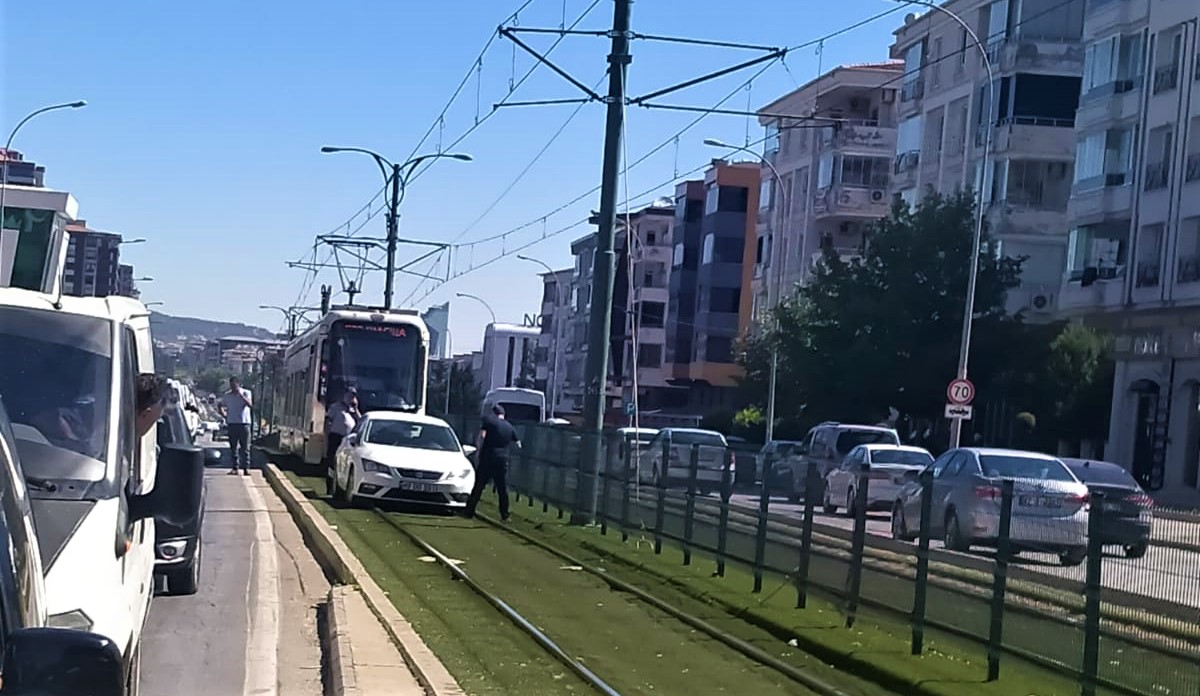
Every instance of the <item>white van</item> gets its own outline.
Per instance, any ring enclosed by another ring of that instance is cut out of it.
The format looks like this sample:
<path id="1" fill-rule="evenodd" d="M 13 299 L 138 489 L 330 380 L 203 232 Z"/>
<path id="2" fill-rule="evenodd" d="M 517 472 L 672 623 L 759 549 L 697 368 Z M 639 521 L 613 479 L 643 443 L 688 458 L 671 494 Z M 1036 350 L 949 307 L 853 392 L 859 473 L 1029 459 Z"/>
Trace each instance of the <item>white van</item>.
<path id="1" fill-rule="evenodd" d="M 189 510 L 182 498 L 200 493 L 204 457 L 199 448 L 167 447 L 159 455 L 153 432 L 138 439 L 135 426 L 137 375 L 154 371 L 148 311 L 136 300 L 118 297 L 96 298 L 63 297 L 12 288 L 0 288 L 0 392 L 5 398 L 26 483 L 29 490 L 44 573 L 49 626 L 85 630 L 107 637 L 120 648 L 130 689 L 137 689 L 140 639 L 154 589 L 155 519 L 180 521 L 170 510 Z M 168 463 L 159 476 L 159 458 Z"/>

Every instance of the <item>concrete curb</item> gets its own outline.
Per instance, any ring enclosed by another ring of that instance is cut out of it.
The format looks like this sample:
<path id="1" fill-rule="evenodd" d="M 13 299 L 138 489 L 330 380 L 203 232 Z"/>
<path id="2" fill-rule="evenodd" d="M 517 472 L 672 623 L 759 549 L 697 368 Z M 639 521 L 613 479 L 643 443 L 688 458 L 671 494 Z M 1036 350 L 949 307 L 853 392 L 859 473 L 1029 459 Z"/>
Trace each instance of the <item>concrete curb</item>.
<path id="1" fill-rule="evenodd" d="M 331 687 L 331 696 L 360 696 L 361 692 L 357 683 L 357 676 L 353 661 L 344 598 L 345 593 L 356 591 L 351 587 L 343 585 L 331 588 L 327 604 L 328 609 L 326 628 L 326 633 L 323 637 L 324 643 L 327 647 L 329 659 L 329 672 L 332 680 Z"/>
<path id="2" fill-rule="evenodd" d="M 263 470 L 268 482 L 280 497 L 300 528 L 305 539 L 320 563 L 342 584 L 358 586 L 368 606 L 379 620 L 395 645 L 414 676 L 429 696 L 467 696 L 463 690 L 442 663 L 390 601 L 382 589 L 373 579 L 337 533 L 299 490 L 290 482 L 274 464 L 267 462 Z"/>

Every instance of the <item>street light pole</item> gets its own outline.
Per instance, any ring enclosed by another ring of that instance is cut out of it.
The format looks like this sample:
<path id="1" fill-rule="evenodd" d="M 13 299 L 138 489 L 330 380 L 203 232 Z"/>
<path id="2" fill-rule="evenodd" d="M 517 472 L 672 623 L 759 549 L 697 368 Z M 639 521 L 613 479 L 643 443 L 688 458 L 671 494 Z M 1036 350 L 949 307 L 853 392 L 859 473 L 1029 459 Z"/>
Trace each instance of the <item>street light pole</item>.
<path id="1" fill-rule="evenodd" d="M 975 209 L 976 217 L 972 245 L 958 359 L 957 379 L 968 379 L 969 352 L 971 336 L 984 222 L 984 189 L 989 179 L 988 159 L 991 153 L 993 125 L 991 118 L 991 109 L 994 98 L 994 76 L 993 67 L 986 48 L 974 30 L 960 16 L 931 0 L 898 0 L 909 5 L 921 5 L 944 14 L 958 24 L 971 39 L 979 52 L 986 72 L 988 99 L 979 107 L 988 109 L 988 114 L 981 120 L 985 127 L 982 160 Z M 953 449 L 958 447 L 961 441 L 962 419 L 951 419 L 949 446 Z"/>
<path id="2" fill-rule="evenodd" d="M 87 105 L 86 100 L 77 101 L 46 106 L 29 113 L 12 130 L 6 142 L 4 155 L 3 168 L 0 172 L 0 237 L 4 229 L 5 211 L 5 198 L 8 182 L 7 176 L 10 162 L 8 153 L 16 136 L 22 127 L 36 116 L 56 110 L 81 108 Z"/>
<path id="3" fill-rule="evenodd" d="M 559 362 L 558 341 L 558 328 L 556 316 L 558 308 L 562 301 L 562 289 L 553 269 L 546 263 L 538 259 L 524 255 L 518 254 L 518 259 L 537 264 L 545 268 L 548 274 L 553 277 L 555 290 L 554 295 L 554 311 L 551 316 L 551 323 L 552 343 L 551 347 L 552 359 L 552 368 L 548 375 L 550 395 L 550 411 L 549 415 L 551 419 L 556 418 L 557 386 L 558 366 Z"/>
<path id="4" fill-rule="evenodd" d="M 396 270 L 395 259 L 398 242 L 399 206 L 406 192 L 407 182 L 418 164 L 423 161 L 444 158 L 454 159 L 462 161 L 472 161 L 472 156 L 464 153 L 433 153 L 417 156 L 401 164 L 395 164 L 376 152 L 367 149 L 354 147 L 337 147 L 325 146 L 321 148 L 321 153 L 355 152 L 371 156 L 379 167 L 385 181 L 385 187 L 390 185 L 391 190 L 388 205 L 386 244 L 386 271 L 384 297 L 384 308 L 389 310 L 393 307 L 394 285 L 394 278 Z"/>
<path id="5" fill-rule="evenodd" d="M 775 252 L 782 248 L 790 221 L 790 201 L 781 176 L 775 166 L 762 155 L 745 147 L 728 144 L 716 139 L 704 139 L 704 145 L 745 152 L 756 158 L 772 172 L 779 192 L 779 222 L 777 226 L 778 244 L 773 240 L 770 252 L 770 258 L 774 271 L 774 283 L 768 283 L 768 304 L 772 311 L 775 333 L 772 337 L 768 381 L 768 395 L 765 440 L 768 444 L 772 441 L 775 421 L 778 366 L 778 319 L 775 310 L 782 298 L 782 281 L 784 256 Z M 774 301 L 771 300 L 772 284 L 775 294 Z"/>
<path id="6" fill-rule="evenodd" d="M 485 307 L 491 316 L 492 324 L 496 324 L 497 322 L 495 312 L 487 301 L 478 296 L 468 293 L 458 292 L 455 296 L 462 298 L 468 298 L 477 301 Z"/>
<path id="7" fill-rule="evenodd" d="M 448 327 L 446 330 L 446 358 L 447 363 L 446 386 L 446 398 L 445 415 L 450 416 L 452 382 L 454 374 L 454 364 L 451 346 L 451 334 Z"/>

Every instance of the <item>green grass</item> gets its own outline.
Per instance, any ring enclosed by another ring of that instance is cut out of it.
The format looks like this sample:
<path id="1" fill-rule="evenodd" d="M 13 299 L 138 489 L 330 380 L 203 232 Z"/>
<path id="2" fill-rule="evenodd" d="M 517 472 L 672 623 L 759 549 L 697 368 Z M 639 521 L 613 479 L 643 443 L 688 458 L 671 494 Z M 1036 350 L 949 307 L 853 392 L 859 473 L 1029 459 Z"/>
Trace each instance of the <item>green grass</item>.
<path id="1" fill-rule="evenodd" d="M 811 694 L 809 690 L 640 601 L 611 589 L 599 577 L 567 567 L 555 556 L 480 522 L 447 517 L 395 515 L 395 519 L 444 553 L 460 561 L 472 578 L 494 592 L 621 693 L 704 694 Z M 470 694 L 564 694 L 588 692 L 590 688 L 462 583 L 449 581 L 445 568 L 419 560 L 424 553 L 372 511 L 333 508 L 312 491 L 325 489 L 320 479 L 287 473 L 290 479 L 311 497 L 317 510 L 327 517 L 402 613 Z M 792 662 L 827 680 L 834 679 L 849 695 L 868 696 L 890 692 L 834 670 L 759 631 L 757 640 L 774 643 L 772 653 L 788 655 Z M 724 615 L 710 606 L 700 605 L 706 619 L 719 621 Z"/>
<path id="2" fill-rule="evenodd" d="M 773 627 L 775 633 L 795 635 L 801 648 L 817 649 L 828 662 L 837 664 L 847 671 L 874 670 L 873 678 L 892 684 L 899 692 L 958 696 L 963 693 L 1034 696 L 1074 696 L 1081 689 L 1076 681 L 1010 656 L 1003 658 L 1000 681 L 986 683 L 986 659 L 982 649 L 975 644 L 927 631 L 925 654 L 919 657 L 910 656 L 908 624 L 891 616 L 861 609 L 854 629 L 847 629 L 840 606 L 810 592 L 807 609 L 795 609 L 795 592 L 789 581 L 777 575 L 769 575 L 762 594 L 751 594 L 752 576 L 748 569 L 730 562 L 722 579 L 714 575 L 714 560 L 696 552 L 689 567 L 680 565 L 681 548 L 665 542 L 662 555 L 653 554 L 653 540 L 648 532 L 634 532 L 627 543 L 621 543 L 619 530 L 611 528 L 605 537 L 595 527 L 568 526 L 553 510 L 543 514 L 540 504 L 530 508 L 523 503 L 514 506 L 515 528 L 572 554 L 589 554 L 609 559 L 604 568 L 615 576 L 677 603 L 680 595 L 721 608 L 727 615 L 736 614 L 757 625 Z M 959 609 L 953 604 L 942 608 L 947 614 Z M 941 598 L 935 592 L 930 595 L 931 605 Z"/>

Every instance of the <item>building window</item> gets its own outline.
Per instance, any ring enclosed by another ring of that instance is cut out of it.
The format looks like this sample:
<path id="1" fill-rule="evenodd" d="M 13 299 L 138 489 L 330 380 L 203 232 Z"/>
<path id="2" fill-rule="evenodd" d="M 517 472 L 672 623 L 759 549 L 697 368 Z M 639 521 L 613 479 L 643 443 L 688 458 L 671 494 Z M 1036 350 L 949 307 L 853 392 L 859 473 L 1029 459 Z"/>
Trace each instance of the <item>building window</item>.
<path id="1" fill-rule="evenodd" d="M 657 368 L 661 366 L 662 360 L 663 346 L 659 344 L 639 344 L 637 361 L 638 367 L 645 368 Z"/>
<path id="2" fill-rule="evenodd" d="M 729 337 L 711 336 L 705 340 L 705 361 L 712 363 L 733 363 L 733 339 Z"/>
<path id="3" fill-rule="evenodd" d="M 1137 255 L 1138 259 L 1136 270 L 1135 283 L 1136 287 L 1157 287 L 1159 283 L 1160 267 L 1160 258 L 1165 228 L 1162 223 L 1143 226 L 1140 231 Z"/>
<path id="4" fill-rule="evenodd" d="M 773 178 L 768 177 L 763 179 L 760 185 L 759 202 L 759 210 L 767 210 L 771 209 L 774 203 L 774 198 L 775 182 Z"/>
<path id="5" fill-rule="evenodd" d="M 741 297 L 741 288 L 712 288 L 709 295 L 708 311 L 715 313 L 727 313 L 734 314 L 739 313 Z"/>
<path id="6" fill-rule="evenodd" d="M 779 122 L 777 120 L 769 122 L 765 127 L 763 156 L 769 160 L 775 157 L 780 147 L 780 137 Z"/>
<path id="7" fill-rule="evenodd" d="M 704 212 L 706 215 L 715 213 L 718 209 L 719 199 L 719 187 L 715 184 L 711 184 L 706 188 L 705 205 Z"/>
<path id="8" fill-rule="evenodd" d="M 638 304 L 638 319 L 639 323 L 642 327 L 653 328 L 662 328 L 665 324 L 665 312 L 666 308 L 665 303 L 645 301 Z"/>
<path id="9" fill-rule="evenodd" d="M 645 234 L 645 240 L 644 244 L 647 246 L 656 246 L 656 235 L 655 231 L 647 231 Z"/>
<path id="10" fill-rule="evenodd" d="M 713 233 L 709 233 L 704 237 L 701 264 L 708 264 L 713 262 L 714 258 L 715 234 Z"/>
<path id="11" fill-rule="evenodd" d="M 1086 95 L 1092 92 L 1099 94 L 1120 93 L 1131 91 L 1142 75 L 1142 40 L 1140 34 L 1108 36 L 1092 43 L 1086 48 L 1082 84 L 1082 93 Z"/>
<path id="12" fill-rule="evenodd" d="M 673 250 L 672 263 L 673 267 L 678 267 L 684 265 L 685 250 L 684 243 L 681 241 L 676 243 Z"/>
<path id="13" fill-rule="evenodd" d="M 1192 283 L 1200 281 L 1200 216 L 1183 219 L 1181 225 L 1179 239 L 1179 245 L 1176 282 L 1181 283 Z"/>
<path id="14" fill-rule="evenodd" d="M 1074 182 L 1081 188 L 1124 185 L 1131 180 L 1130 172 L 1132 149 L 1132 130 L 1125 128 L 1089 134 L 1077 143 Z"/>
<path id="15" fill-rule="evenodd" d="M 1157 47 L 1156 51 L 1157 59 L 1153 75 L 1153 93 L 1158 94 L 1176 88 L 1178 84 L 1179 68 L 1182 52 L 1182 32 L 1178 27 L 1159 34 L 1157 41 Z"/>
<path id="16" fill-rule="evenodd" d="M 1128 221 L 1105 226 L 1095 225 L 1085 225 L 1072 230 L 1068 238 L 1068 270 L 1072 280 L 1080 280 L 1090 271 L 1097 279 L 1109 279 L 1117 277 L 1126 262 L 1126 238 L 1128 234 Z"/>
<path id="17" fill-rule="evenodd" d="M 825 189 L 832 185 L 833 181 L 834 161 L 834 153 L 823 153 L 818 163 L 818 170 L 817 189 Z"/>

